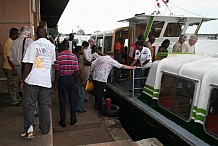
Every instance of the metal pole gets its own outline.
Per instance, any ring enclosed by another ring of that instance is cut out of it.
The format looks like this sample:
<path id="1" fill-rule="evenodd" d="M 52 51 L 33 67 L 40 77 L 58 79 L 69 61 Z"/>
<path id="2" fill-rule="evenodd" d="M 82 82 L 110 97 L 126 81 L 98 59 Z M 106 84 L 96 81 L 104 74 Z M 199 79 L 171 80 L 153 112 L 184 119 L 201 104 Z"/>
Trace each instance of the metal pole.
<path id="1" fill-rule="evenodd" d="M 135 86 L 134 88 L 135 75 L 135 70 L 133 70 L 132 81 L 132 98 L 134 98 L 134 90 Z"/>

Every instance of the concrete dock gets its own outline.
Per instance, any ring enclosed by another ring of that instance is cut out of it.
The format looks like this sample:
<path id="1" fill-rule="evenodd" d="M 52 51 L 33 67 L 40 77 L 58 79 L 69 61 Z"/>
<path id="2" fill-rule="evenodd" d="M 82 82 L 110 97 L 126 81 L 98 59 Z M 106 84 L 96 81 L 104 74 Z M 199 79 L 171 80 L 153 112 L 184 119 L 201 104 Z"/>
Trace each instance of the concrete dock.
<path id="1" fill-rule="evenodd" d="M 42 135 L 38 127 L 38 118 L 36 118 L 34 130 L 37 136 L 33 139 L 25 139 L 20 137 L 20 133 L 23 132 L 23 111 L 22 106 L 10 106 L 9 94 L 5 93 L 0 93 L 0 130 L 1 128 L 0 137 L 0 146 L 56 146 L 74 146 L 78 145 L 95 146 L 106 146 L 125 145 L 131 146 L 135 145 L 152 146 L 163 146 L 157 139 L 150 139 L 134 142 L 131 139 L 122 127 L 118 118 L 108 117 L 104 117 L 99 114 L 97 110 L 94 109 L 94 96 L 90 94 L 87 94 L 89 101 L 84 103 L 84 107 L 87 112 L 83 113 L 77 113 L 77 117 L 78 121 L 75 125 L 71 126 L 69 118 L 70 117 L 69 108 L 69 104 L 67 104 L 67 110 L 66 110 L 68 122 L 66 128 L 63 128 L 58 125 L 59 117 L 59 103 L 56 91 L 52 95 L 52 102 L 51 113 L 52 121 L 50 133 L 46 135 Z"/>

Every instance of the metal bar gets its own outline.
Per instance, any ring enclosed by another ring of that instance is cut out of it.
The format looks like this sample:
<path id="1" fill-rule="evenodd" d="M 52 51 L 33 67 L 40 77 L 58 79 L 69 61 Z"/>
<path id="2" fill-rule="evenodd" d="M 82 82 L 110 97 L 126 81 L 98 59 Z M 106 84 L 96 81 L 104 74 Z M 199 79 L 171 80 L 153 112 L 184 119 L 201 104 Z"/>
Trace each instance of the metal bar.
<path id="1" fill-rule="evenodd" d="M 135 70 L 133 70 L 132 83 L 132 98 L 134 98 L 134 82 L 135 78 L 134 80 L 135 76 Z"/>
<path id="2" fill-rule="evenodd" d="M 196 34 L 194 35 L 198 34 L 198 32 L 201 26 L 204 21 L 204 18 L 203 18 L 197 28 L 194 34 Z"/>

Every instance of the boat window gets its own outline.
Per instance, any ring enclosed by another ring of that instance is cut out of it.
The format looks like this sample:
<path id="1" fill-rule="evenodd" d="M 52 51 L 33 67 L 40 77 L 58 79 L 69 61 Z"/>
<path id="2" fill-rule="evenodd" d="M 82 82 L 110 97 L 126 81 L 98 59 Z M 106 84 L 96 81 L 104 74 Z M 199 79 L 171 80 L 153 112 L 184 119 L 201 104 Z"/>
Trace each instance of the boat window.
<path id="1" fill-rule="evenodd" d="M 186 24 L 182 23 L 168 23 L 167 27 L 164 33 L 164 37 L 179 37 L 181 34 L 184 28 L 184 25 Z"/>
<path id="2" fill-rule="evenodd" d="M 206 131 L 207 131 L 213 135 L 217 137 L 218 137 L 218 125 L 217 127 L 218 119 L 218 88 L 214 88 L 211 93 L 210 101 L 209 103 L 208 114 L 206 118 L 205 125 L 205 127 Z"/>
<path id="3" fill-rule="evenodd" d="M 104 54 L 110 51 L 113 51 L 111 50 L 112 44 L 112 36 L 105 36 L 104 45 L 104 53 L 103 51 Z"/>
<path id="4" fill-rule="evenodd" d="M 152 25 L 151 30 L 149 34 L 151 36 L 155 36 L 157 39 L 159 37 L 165 22 L 163 21 L 154 21 Z"/>
<path id="5" fill-rule="evenodd" d="M 199 24 L 200 23 L 193 23 L 195 24 L 190 24 L 187 28 L 186 33 L 193 34 L 194 34 Z"/>
<path id="6" fill-rule="evenodd" d="M 185 120 L 188 120 L 191 114 L 191 109 L 193 98 L 195 86 L 194 82 L 189 81 L 182 78 L 180 78 L 166 74 L 163 74 L 161 82 L 161 85 L 159 97 L 159 105 L 172 112 Z"/>
<path id="7" fill-rule="evenodd" d="M 136 24 L 136 32 L 135 36 L 137 37 L 142 34 L 144 34 L 147 26 L 147 23 L 143 23 L 141 24 Z"/>
<path id="8" fill-rule="evenodd" d="M 102 47 L 103 43 L 103 38 L 102 37 L 98 37 L 96 41 L 96 45 L 99 47 Z"/>

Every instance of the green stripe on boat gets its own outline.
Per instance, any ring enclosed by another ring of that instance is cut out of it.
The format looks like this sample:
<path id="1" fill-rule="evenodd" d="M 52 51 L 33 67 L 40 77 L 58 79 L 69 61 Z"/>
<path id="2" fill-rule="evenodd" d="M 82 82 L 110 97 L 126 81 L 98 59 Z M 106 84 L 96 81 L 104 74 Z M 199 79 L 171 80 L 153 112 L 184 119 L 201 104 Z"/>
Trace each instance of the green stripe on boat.
<path id="1" fill-rule="evenodd" d="M 206 110 L 205 110 L 201 108 L 197 108 L 196 113 L 201 113 L 205 115 L 206 115 Z"/>

